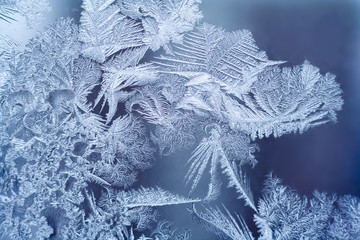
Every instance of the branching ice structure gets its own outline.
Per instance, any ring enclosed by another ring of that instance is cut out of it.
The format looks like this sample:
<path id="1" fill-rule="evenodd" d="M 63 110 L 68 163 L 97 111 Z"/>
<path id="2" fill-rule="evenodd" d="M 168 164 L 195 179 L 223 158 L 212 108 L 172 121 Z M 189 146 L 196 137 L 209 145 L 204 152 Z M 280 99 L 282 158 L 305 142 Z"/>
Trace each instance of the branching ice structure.
<path id="1" fill-rule="evenodd" d="M 306 61 L 300 66 L 281 68 L 282 61 L 270 61 L 265 53 L 259 50 L 250 32 L 246 30 L 227 32 L 220 28 L 200 21 L 199 0 L 116 0 L 84 0 L 79 26 L 69 19 L 60 19 L 30 41 L 23 52 L 10 49 L 11 44 L 2 45 L 0 56 L 1 97 L 0 136 L 1 147 L 0 166 L 0 232 L 2 236 L 17 239 L 190 239 L 189 232 L 174 232 L 168 222 L 159 222 L 148 238 L 146 230 L 157 220 L 156 207 L 180 204 L 192 204 L 190 212 L 196 222 L 225 239 L 254 239 L 244 220 L 236 214 L 206 205 L 218 197 L 221 190 L 221 173 L 225 174 L 229 187 L 234 187 L 240 199 L 255 211 L 254 220 L 259 229 L 260 239 L 356 239 L 360 234 L 360 206 L 358 198 L 349 196 L 341 197 L 315 192 L 313 199 L 302 198 L 289 188 L 281 185 L 279 178 L 269 176 L 262 197 L 256 205 L 245 170 L 257 164 L 254 153 L 258 148 L 252 141 L 260 138 L 304 131 L 310 128 L 336 119 L 336 113 L 342 106 L 341 89 L 332 74 L 321 75 L 318 69 Z M 207 195 L 202 197 L 184 197 L 156 187 L 133 189 L 138 172 L 151 167 L 155 156 L 171 154 L 196 144 L 198 144 L 188 162 L 190 166 L 185 178 L 192 195 L 205 171 L 209 169 L 210 177 Z M 166 50 L 166 55 L 157 57 L 150 62 L 144 62 L 146 52 L 161 49 Z M 196 207 L 200 201 L 203 206 L 202 211 Z"/>

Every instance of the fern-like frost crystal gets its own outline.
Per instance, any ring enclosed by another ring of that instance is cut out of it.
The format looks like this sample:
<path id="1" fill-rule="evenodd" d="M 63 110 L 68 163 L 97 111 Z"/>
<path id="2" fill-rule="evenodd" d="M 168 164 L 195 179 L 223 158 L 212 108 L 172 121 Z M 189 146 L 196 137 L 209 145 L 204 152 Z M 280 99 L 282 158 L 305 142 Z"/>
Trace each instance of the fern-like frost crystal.
<path id="1" fill-rule="evenodd" d="M 151 240 L 190 239 L 189 231 L 176 231 L 165 221 L 158 221 L 157 207 L 176 205 L 192 205 L 190 213 L 195 221 L 224 239 L 254 239 L 244 220 L 236 214 L 206 206 L 220 196 L 223 179 L 255 214 L 254 221 L 259 229 L 260 239 L 356 239 L 360 234 L 360 200 L 351 196 L 338 197 L 315 191 L 312 199 L 301 197 L 274 177 L 268 176 L 262 198 L 257 202 L 251 190 L 248 170 L 256 165 L 255 153 L 257 146 L 250 141 L 260 138 L 304 131 L 310 128 L 336 119 L 336 112 L 342 108 L 341 90 L 333 75 L 328 73 L 324 75 L 307 61 L 296 67 L 281 67 L 284 61 L 272 61 L 257 46 L 249 30 L 229 32 L 212 25 L 199 22 L 202 17 L 199 7 L 201 0 L 83 0 L 79 26 L 69 19 L 60 19 L 47 27 L 27 44 L 24 51 L 19 51 L 18 44 L 4 36 L 0 37 L 0 238 L 19 240 L 28 239 Z M 189 197 L 184 197 L 160 188 L 142 187 L 133 189 L 139 173 L 156 164 L 155 156 L 171 156 L 178 151 L 192 148 L 193 152 L 187 163 L 186 185 L 190 190 Z M 11 22 L 14 13 L 18 11 L 30 20 L 49 7 L 46 0 L 0 0 L 0 20 Z M 193 197 L 201 192 L 196 190 L 209 170 L 209 181 L 206 195 Z M 156 51 L 162 47 L 167 55 L 158 56 Z M 204 209 L 200 212 L 194 206 L 201 201 Z"/>
<path id="2" fill-rule="evenodd" d="M 144 44 L 142 40 L 142 27 L 134 21 L 121 14 L 119 8 L 114 5 L 114 0 L 84 0 L 83 5 L 84 11 L 82 12 L 79 38 L 83 43 L 83 49 L 82 51 L 84 55 L 98 62 L 104 62 L 106 58 L 112 55 L 122 49 L 127 49 L 125 48 L 140 46 Z"/>
<path id="3" fill-rule="evenodd" d="M 238 214 L 235 219 L 225 207 L 225 214 L 218 208 L 205 208 L 205 211 L 201 213 L 196 209 L 194 203 L 190 212 L 194 220 L 210 231 L 214 232 L 218 236 L 222 239 L 233 239 L 250 240 L 254 239 L 250 231 L 244 222 L 244 221 Z"/>
<path id="4" fill-rule="evenodd" d="M 259 229 L 261 235 L 259 239 L 317 239 L 357 239 L 360 233 L 359 227 L 360 203 L 358 198 L 351 196 L 345 196 L 339 197 L 315 191 L 312 198 L 310 200 L 305 197 L 301 197 L 289 187 L 281 185 L 281 180 L 270 175 L 266 181 L 262 199 L 260 199 L 258 208 L 260 212 L 255 215 L 254 219 Z"/>
<path id="5" fill-rule="evenodd" d="M 243 96 L 243 103 L 237 103 L 229 99 L 229 109 L 227 110 L 228 116 L 231 116 L 230 123 L 234 128 L 239 129 L 251 135 L 252 139 L 266 137 L 272 134 L 277 137 L 287 133 L 297 132 L 301 133 L 309 128 L 323 124 L 327 122 L 336 120 L 336 111 L 340 111 L 343 103 L 341 96 L 341 91 L 334 75 L 327 73 L 324 77 L 319 73 L 319 69 L 311 65 L 309 62 L 305 61 L 302 65 L 291 68 L 269 68 L 259 75 L 258 80 L 254 84 L 249 93 Z"/>
<path id="6" fill-rule="evenodd" d="M 250 135 L 252 139 L 266 137 L 272 134 L 276 137 L 286 133 L 297 132 L 302 132 L 310 127 L 319 125 L 331 120 L 336 120 L 335 112 L 340 110 L 342 105 L 341 91 L 332 74 L 321 75 L 318 69 L 306 61 L 303 65 L 292 68 L 279 69 L 278 65 L 284 62 L 269 61 L 264 52 L 259 51 L 249 31 L 240 31 L 228 33 L 212 25 L 203 24 L 197 30 L 186 35 L 183 45 L 175 46 L 174 56 L 162 56 L 156 62 L 165 74 L 175 74 L 185 77 L 190 80 L 185 84 L 187 91 L 177 107 L 194 112 L 202 116 L 212 116 L 228 124 L 233 130 L 245 132 Z"/>
<path id="7" fill-rule="evenodd" d="M 192 30 L 196 23 L 203 17 L 199 10 L 198 5 L 202 0 L 169 0 L 165 1 L 159 0 L 152 1 L 142 0 L 118 0 L 118 4 L 122 12 L 127 15 L 136 20 L 141 20 L 145 33 L 145 37 L 150 48 L 154 51 L 158 50 L 160 47 L 164 47 L 168 52 L 172 52 L 170 43 L 181 43 L 185 32 Z"/>
<path id="8" fill-rule="evenodd" d="M 191 164 L 190 168 L 186 176 L 187 183 L 193 181 L 191 191 L 193 191 L 197 185 L 206 167 L 210 164 L 211 181 L 209 187 L 208 197 L 216 195 L 218 190 L 216 181 L 219 181 L 217 177 L 217 173 L 221 167 L 223 173 L 229 178 L 229 187 L 234 187 L 239 194 L 239 198 L 244 199 L 246 204 L 256 210 L 256 209 L 250 187 L 249 181 L 244 174 L 242 167 L 245 163 L 251 163 L 253 166 L 256 162 L 252 154 L 255 150 L 254 146 L 250 145 L 248 140 L 245 136 L 239 135 L 232 136 L 231 133 L 226 133 L 218 127 L 211 131 L 210 137 L 204 138 L 194 152 L 192 156 L 189 160 Z"/>

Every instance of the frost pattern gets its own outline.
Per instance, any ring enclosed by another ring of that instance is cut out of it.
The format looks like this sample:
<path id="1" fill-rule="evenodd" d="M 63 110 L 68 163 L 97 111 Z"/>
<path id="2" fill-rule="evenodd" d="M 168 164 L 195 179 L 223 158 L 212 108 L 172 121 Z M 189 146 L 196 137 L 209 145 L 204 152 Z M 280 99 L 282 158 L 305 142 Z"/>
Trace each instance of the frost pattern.
<path id="1" fill-rule="evenodd" d="M 255 150 L 253 146 L 250 145 L 248 140 L 246 137 L 239 135 L 235 135 L 221 131 L 220 127 L 216 125 L 216 128 L 211 130 L 209 137 L 203 139 L 193 153 L 192 157 L 188 161 L 192 163 L 186 177 L 186 183 L 193 181 L 191 192 L 196 187 L 207 165 L 210 164 L 210 168 L 211 182 L 209 186 L 209 191 L 207 199 L 214 197 L 219 189 L 216 187 L 218 183 L 217 173 L 220 167 L 229 179 L 229 186 L 234 187 L 239 194 L 239 197 L 245 200 L 245 203 L 255 210 L 256 209 L 250 187 L 249 180 L 245 177 L 241 166 L 248 162 L 255 166 L 256 162 L 252 154 Z"/>
<path id="2" fill-rule="evenodd" d="M 42 20 L 45 14 L 50 12 L 52 10 L 48 0 L 0 0 L 0 20 L 3 20 L 7 22 L 16 21 L 16 14 L 20 14 L 25 17 L 27 26 L 31 28 L 35 26 L 38 22 Z"/>
<path id="3" fill-rule="evenodd" d="M 101 79 L 101 66 L 96 62 L 81 56 L 81 43 L 78 39 L 78 28 L 70 19 L 61 19 L 54 25 L 49 27 L 39 36 L 31 40 L 24 52 L 15 56 L 13 61 L 7 68 L 8 78 L 2 89 L 1 121 L 2 167 L 4 173 L 1 183 L 2 233 L 12 239 L 41 239 L 45 238 L 60 239 L 103 239 L 110 236 L 126 240 L 129 236 L 129 229 L 134 226 L 139 230 L 146 229 L 155 218 L 156 212 L 151 207 L 195 202 L 200 201 L 185 198 L 160 189 L 143 189 L 126 193 L 122 191 L 109 195 L 113 188 L 127 188 L 136 181 L 136 172 L 151 166 L 153 151 L 146 136 L 146 129 L 142 120 L 132 114 L 125 115 L 112 121 L 108 126 L 102 116 L 94 112 L 88 96 Z M 108 231 L 114 222 L 118 223 L 117 227 Z M 113 207 L 117 201 L 118 209 Z M 34 220 L 39 219 L 40 223 Z"/>
<path id="4" fill-rule="evenodd" d="M 307 60 L 303 65 L 292 68 L 280 68 L 281 61 L 270 61 L 264 52 L 259 51 L 249 31 L 245 30 L 228 33 L 220 28 L 204 23 L 194 31 L 186 34 L 182 45 L 175 45 L 173 55 L 160 56 L 154 63 L 158 68 L 160 76 L 179 90 L 177 96 L 169 98 L 167 104 L 178 110 L 191 113 L 193 118 L 202 128 L 199 134 L 203 139 L 195 150 L 190 160 L 190 169 L 186 177 L 186 183 L 192 182 L 191 192 L 195 189 L 206 167 L 210 164 L 210 180 L 208 196 L 213 199 L 217 194 L 220 185 L 217 183 L 219 166 L 229 178 L 229 186 L 234 186 L 242 199 L 256 211 L 249 182 L 243 169 L 244 162 L 253 166 L 257 163 L 252 155 L 255 147 L 249 147 L 246 135 L 253 140 L 271 135 L 278 137 L 287 133 L 297 132 L 301 133 L 311 127 L 336 120 L 336 111 L 340 110 L 343 103 L 339 86 L 331 74 L 321 75 L 318 68 L 314 67 Z M 226 153 L 223 148 L 228 146 L 221 142 L 220 138 L 226 139 L 230 136 L 246 136 L 227 144 L 237 146 Z M 212 130 L 207 137 L 207 131 L 215 126 L 216 130 Z M 161 91 L 168 92 L 164 86 Z"/>
<path id="5" fill-rule="evenodd" d="M 17 12 L 15 8 L 16 5 L 14 4 L 17 2 L 13 1 L 1 1 L 0 4 L 0 19 L 7 22 L 14 21 L 13 15 Z"/>
<path id="6" fill-rule="evenodd" d="M 79 39 L 84 43 L 82 53 L 86 56 L 94 60 L 102 63 L 108 57 L 119 51 L 119 50 L 143 45 L 142 36 L 142 29 L 140 25 L 134 21 L 121 14 L 119 9 L 114 4 L 114 0 L 85 0 L 83 3 L 83 9 L 80 21 L 80 32 Z"/>
<path id="7" fill-rule="evenodd" d="M 302 132 L 310 127 L 316 126 L 335 119 L 335 112 L 340 110 L 342 105 L 341 91 L 332 74 L 320 75 L 319 70 L 306 61 L 302 66 L 298 66 L 292 69 L 288 68 L 281 69 L 276 66 L 284 62 L 276 62 L 268 60 L 264 52 L 260 52 L 255 44 L 250 32 L 245 30 L 228 33 L 211 25 L 203 24 L 194 32 L 189 33 L 186 37 L 183 45 L 177 46 L 173 56 L 164 56 L 159 58 L 157 64 L 162 67 L 161 71 L 167 74 L 176 74 L 187 78 L 189 80 L 184 84 L 187 90 L 177 107 L 182 109 L 192 111 L 201 116 L 212 116 L 222 122 L 226 122 L 233 130 L 245 132 L 250 135 L 252 139 L 266 137 L 272 134 L 276 137 L 293 132 Z"/>
<path id="8" fill-rule="evenodd" d="M 119 102 L 124 102 L 134 95 L 134 91 L 129 91 L 125 89 L 130 89 L 135 86 L 143 86 L 154 82 L 157 78 L 157 74 L 153 65 L 151 64 L 139 64 L 147 49 L 147 47 L 143 47 L 133 48 L 125 50 L 113 59 L 108 61 L 102 68 L 104 72 L 103 77 L 103 81 L 101 85 L 102 88 L 95 102 L 95 105 L 101 101 L 102 97 L 106 98 L 103 104 L 107 102 L 109 106 L 109 110 L 107 114 L 107 124 L 111 121 L 116 111 Z"/>
<path id="9" fill-rule="evenodd" d="M 360 200 L 356 197 L 348 195 L 339 197 L 334 194 L 332 195 L 315 191 L 312 198 L 301 197 L 290 188 L 282 185 L 280 179 L 270 175 L 266 182 L 262 199 L 260 199 L 258 207 L 259 213 L 255 215 L 254 220 L 260 230 L 261 235 L 259 239 L 353 239 L 357 239 L 360 234 L 359 226 L 360 208 Z"/>
<path id="10" fill-rule="evenodd" d="M 191 214 L 196 222 L 197 222 L 210 231 L 212 231 L 218 235 L 222 239 L 235 239 L 254 240 L 252 234 L 246 225 L 243 219 L 237 214 L 235 219 L 225 207 L 225 214 L 218 208 L 205 208 L 205 211 L 202 213 L 198 212 L 193 203 L 193 207 L 191 210 Z"/>
<path id="11" fill-rule="evenodd" d="M 2 39 L 0 58 L 0 112 L 0 150 L 0 235 L 12 239 L 191 239 L 189 232 L 173 230 L 169 223 L 158 220 L 157 207 L 182 204 L 193 204 L 190 213 L 196 222 L 225 239 L 254 239 L 244 220 L 236 214 L 207 206 L 221 194 L 222 173 L 228 183 L 255 213 L 254 220 L 259 229 L 260 239 L 355 239 L 359 235 L 360 215 L 359 199 L 351 196 L 340 197 L 316 192 L 311 200 L 301 197 L 275 177 L 268 176 L 262 197 L 257 204 L 252 192 L 248 170 L 257 164 L 254 154 L 258 147 L 251 141 L 260 138 L 300 132 L 336 119 L 336 112 L 342 108 L 341 89 L 332 74 L 321 75 L 318 69 L 306 61 L 301 66 L 281 67 L 282 61 L 271 61 L 256 45 L 250 31 L 244 30 L 230 32 L 206 23 L 199 23 L 202 16 L 198 7 L 200 0 L 136 1 L 120 0 L 84 0 L 79 26 L 69 19 L 60 19 L 29 42 L 24 51 L 18 52 L 7 39 Z M 180 150 L 194 148 L 189 161 L 185 181 L 190 190 L 189 196 L 185 197 L 157 187 L 134 187 L 138 173 L 153 166 L 155 156 L 170 156 Z M 197 197 L 197 186 L 208 168 L 210 178 L 206 196 Z M 161 47 L 165 48 L 166 56 L 147 55 L 149 49 L 156 51 Z M 0 1 L 0 14 L 4 13 L 4 4 L 17 4 L 25 1 Z M 29 9 L 36 9 L 35 1 L 27 1 Z M 204 207 L 201 212 L 194 207 L 199 202 Z M 0 15 L 3 20 L 9 20 L 8 16 Z M 30 18 L 32 13 L 24 13 Z"/>
<path id="12" fill-rule="evenodd" d="M 164 47 L 168 52 L 171 52 L 171 47 L 169 43 L 182 43 L 183 34 L 188 31 L 192 30 L 195 25 L 202 17 L 202 15 L 198 7 L 201 0 L 168 0 L 164 1 L 160 0 L 149 1 L 145 0 L 119 0 L 117 1 L 121 11 L 128 16 L 136 20 L 141 20 L 145 33 L 145 38 L 148 43 L 150 48 L 154 51 L 158 50 L 160 47 Z"/>
<path id="13" fill-rule="evenodd" d="M 347 240 L 354 239 L 358 239 L 360 232 L 359 228 L 360 220 L 360 199 L 351 195 L 340 196 L 314 191 L 312 198 L 302 197 L 289 187 L 282 185 L 280 179 L 270 174 L 266 180 L 262 198 L 258 201 L 257 212 L 254 216 L 254 220 L 259 230 L 260 235 L 259 240 L 283 239 L 334 239 L 338 240 L 343 239 Z M 195 220 L 201 224 L 204 228 L 217 234 L 221 239 L 254 239 L 245 222 L 238 215 L 236 220 L 230 214 L 225 207 L 225 214 L 217 208 L 206 208 L 203 212 L 198 212 L 193 203 L 191 213 Z"/>

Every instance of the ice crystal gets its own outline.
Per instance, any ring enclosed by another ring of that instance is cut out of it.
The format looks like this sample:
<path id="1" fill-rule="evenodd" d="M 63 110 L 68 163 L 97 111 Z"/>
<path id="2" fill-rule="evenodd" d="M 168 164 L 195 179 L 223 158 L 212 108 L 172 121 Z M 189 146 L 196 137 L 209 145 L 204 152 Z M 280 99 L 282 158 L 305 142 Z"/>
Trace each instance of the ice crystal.
<path id="1" fill-rule="evenodd" d="M 342 108 L 341 89 L 332 74 L 321 75 L 318 69 L 306 61 L 301 66 L 281 67 L 284 61 L 272 61 L 257 46 L 249 30 L 227 32 L 220 28 L 200 21 L 199 0 L 136 1 L 120 0 L 84 0 L 79 25 L 70 19 L 59 19 L 31 40 L 22 52 L 11 47 L 12 42 L 2 37 L 0 52 L 0 147 L 0 235 L 13 239 L 191 239 L 188 231 L 178 233 L 165 222 L 160 222 L 155 230 L 153 224 L 158 220 L 157 207 L 182 204 L 192 204 L 191 214 L 196 221 L 222 238 L 241 239 L 253 239 L 253 235 L 241 217 L 228 211 L 205 206 L 220 195 L 223 172 L 228 183 L 255 213 L 254 221 L 259 228 L 260 239 L 355 239 L 359 234 L 359 199 L 351 196 L 340 197 L 316 192 L 311 200 L 301 197 L 274 177 L 269 177 L 259 203 L 254 199 L 247 171 L 258 163 L 254 156 L 257 146 L 251 141 L 260 138 L 305 131 L 310 128 L 336 119 L 336 112 Z M 189 161 L 185 181 L 190 189 L 190 196 L 185 197 L 157 187 L 135 187 L 137 175 L 152 166 L 156 157 L 175 153 L 190 148 L 194 149 Z M 0 19 L 10 21 L 14 11 L 21 11 L 30 20 L 47 6 L 45 1 L 0 1 Z M 196 189 L 208 168 L 210 179 L 206 196 L 196 197 Z M 161 57 L 157 52 L 148 53 L 149 49 L 156 51 L 162 47 L 167 54 Z M 205 209 L 199 212 L 194 205 L 201 201 Z"/>

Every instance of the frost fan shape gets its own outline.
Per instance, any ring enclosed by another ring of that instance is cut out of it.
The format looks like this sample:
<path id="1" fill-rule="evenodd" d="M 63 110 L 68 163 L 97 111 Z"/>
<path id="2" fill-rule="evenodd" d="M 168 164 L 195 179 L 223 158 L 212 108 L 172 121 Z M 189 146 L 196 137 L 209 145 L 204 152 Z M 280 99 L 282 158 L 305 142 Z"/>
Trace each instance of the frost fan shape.
<path id="1" fill-rule="evenodd" d="M 265 53 L 259 50 L 250 32 L 246 30 L 229 32 L 212 25 L 200 22 L 199 0 L 136 1 L 120 0 L 84 0 L 79 26 L 69 19 L 60 19 L 29 42 L 24 51 L 9 46 L 0 57 L 1 94 L 0 137 L 1 146 L 0 165 L 2 177 L 0 183 L 0 232 L 4 238 L 15 239 L 190 239 L 189 231 L 175 231 L 169 223 L 158 220 L 157 207 L 182 204 L 191 205 L 190 213 L 195 221 L 224 239 L 254 239 L 244 220 L 236 214 L 209 206 L 221 193 L 222 173 L 241 199 L 255 211 L 254 221 L 260 230 L 260 239 L 354 239 L 358 234 L 359 204 L 357 198 L 348 196 L 339 198 L 315 192 L 312 200 L 303 199 L 282 185 L 277 178 L 269 177 L 262 197 L 257 205 L 251 190 L 248 170 L 257 164 L 254 154 L 258 147 L 251 141 L 272 135 L 278 137 L 284 134 L 302 132 L 310 128 L 336 119 L 336 113 L 342 106 L 341 91 L 332 74 L 321 75 L 318 69 L 306 61 L 300 66 L 280 68 L 284 62 L 269 60 Z M 156 164 L 155 159 L 189 148 L 195 149 L 188 161 L 189 170 L 184 179 L 190 189 L 189 198 L 157 187 L 135 187 L 138 173 Z M 208 168 L 210 175 L 209 185 L 206 195 L 196 188 Z M 155 51 L 165 49 L 166 55 L 162 57 Z"/>

